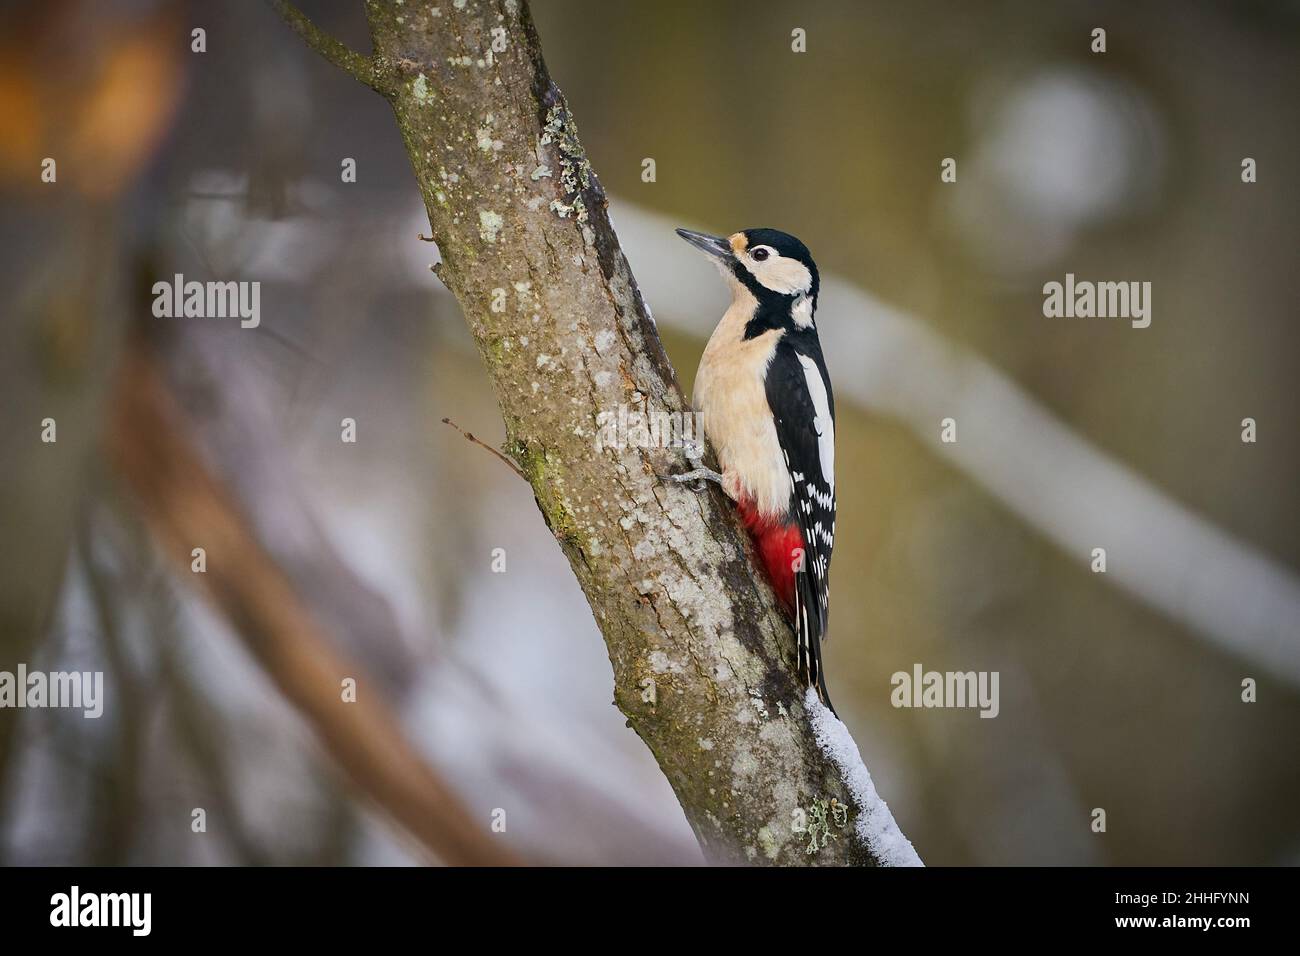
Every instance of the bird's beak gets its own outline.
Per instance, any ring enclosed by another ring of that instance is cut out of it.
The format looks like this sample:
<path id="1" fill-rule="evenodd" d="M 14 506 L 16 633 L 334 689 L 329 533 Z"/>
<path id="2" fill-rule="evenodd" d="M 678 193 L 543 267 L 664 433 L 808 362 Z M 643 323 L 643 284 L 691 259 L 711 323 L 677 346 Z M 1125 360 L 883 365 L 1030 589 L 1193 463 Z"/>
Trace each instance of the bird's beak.
<path id="1" fill-rule="evenodd" d="M 692 245 L 709 255 L 725 261 L 734 261 L 734 253 L 728 240 L 723 237 L 717 237 L 687 229 L 677 228 L 676 232 L 679 236 Z"/>

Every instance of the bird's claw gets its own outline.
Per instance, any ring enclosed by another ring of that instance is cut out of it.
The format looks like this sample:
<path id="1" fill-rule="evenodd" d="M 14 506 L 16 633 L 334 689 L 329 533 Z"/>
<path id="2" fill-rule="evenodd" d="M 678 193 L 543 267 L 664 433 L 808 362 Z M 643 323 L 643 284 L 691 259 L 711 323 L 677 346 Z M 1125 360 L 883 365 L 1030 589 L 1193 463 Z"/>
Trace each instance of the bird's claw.
<path id="1" fill-rule="evenodd" d="M 662 479 L 682 484 L 694 482 L 691 488 L 697 492 L 705 490 L 707 481 L 713 481 L 722 486 L 723 476 L 719 473 L 705 467 L 701 466 L 684 473 L 678 474 L 660 475 Z"/>
<path id="2" fill-rule="evenodd" d="M 698 493 L 705 490 L 707 481 L 716 482 L 721 488 L 723 484 L 723 475 L 705 466 L 703 462 L 703 447 L 697 443 L 692 442 L 686 445 L 684 450 L 686 459 L 691 467 L 689 471 L 678 474 L 663 474 L 656 472 L 657 476 L 662 480 L 680 484 L 693 483 L 690 488 Z"/>

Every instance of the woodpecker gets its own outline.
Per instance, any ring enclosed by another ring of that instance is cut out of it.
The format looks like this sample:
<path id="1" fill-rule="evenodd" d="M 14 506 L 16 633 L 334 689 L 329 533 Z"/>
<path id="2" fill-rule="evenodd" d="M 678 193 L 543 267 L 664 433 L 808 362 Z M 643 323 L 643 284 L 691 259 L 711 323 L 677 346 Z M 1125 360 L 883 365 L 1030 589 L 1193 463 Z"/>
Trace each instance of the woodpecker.
<path id="1" fill-rule="evenodd" d="M 693 470 L 672 478 L 677 481 L 715 480 L 734 501 L 764 569 L 794 627 L 799 677 L 830 707 L 820 651 L 828 626 L 828 574 L 835 531 L 834 398 L 814 319 L 819 291 L 819 272 L 807 248 L 797 237 L 762 227 L 720 238 L 680 228 L 677 234 L 713 259 L 729 286 L 732 300 L 706 345 L 695 380 L 694 401 L 722 468 L 721 475 L 692 460 Z"/>

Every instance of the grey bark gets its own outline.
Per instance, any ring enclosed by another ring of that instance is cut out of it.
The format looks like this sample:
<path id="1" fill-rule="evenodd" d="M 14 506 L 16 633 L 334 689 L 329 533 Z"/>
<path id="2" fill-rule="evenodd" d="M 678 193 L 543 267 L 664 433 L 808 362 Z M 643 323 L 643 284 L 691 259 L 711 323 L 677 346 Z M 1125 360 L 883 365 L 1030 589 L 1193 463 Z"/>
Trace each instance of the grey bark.
<path id="1" fill-rule="evenodd" d="M 712 486 L 705 494 L 665 484 L 656 476 L 683 465 L 679 451 L 597 447 L 597 415 L 626 405 L 671 413 L 690 410 L 607 216 L 605 195 L 579 141 L 573 117 L 547 71 L 526 3 L 506 0 L 420 5 L 374 0 L 365 4 L 375 53 L 365 58 L 320 35 L 295 9 L 271 2 L 315 50 L 380 92 L 394 109 L 442 260 L 436 272 L 459 301 L 496 393 L 506 428 L 506 450 L 527 476 L 541 511 L 586 595 L 606 642 L 615 677 L 614 700 L 664 771 L 708 859 L 714 863 L 875 864 L 874 855 L 855 835 L 855 807 L 841 773 L 815 742 L 794 672 L 792 634 L 767 586 L 761 583 L 730 503 Z M 850 821 L 810 854 L 808 833 L 796 832 L 795 821 L 833 800 L 850 807 Z"/>

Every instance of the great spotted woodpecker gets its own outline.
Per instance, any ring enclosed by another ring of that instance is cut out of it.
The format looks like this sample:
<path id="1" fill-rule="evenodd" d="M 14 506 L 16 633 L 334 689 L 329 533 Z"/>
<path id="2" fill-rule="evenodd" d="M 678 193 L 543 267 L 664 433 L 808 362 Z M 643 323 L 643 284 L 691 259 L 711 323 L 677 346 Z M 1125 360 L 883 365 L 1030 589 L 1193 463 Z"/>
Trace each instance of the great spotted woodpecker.
<path id="1" fill-rule="evenodd" d="M 717 481 L 736 505 L 771 583 L 794 624 L 799 677 L 830 707 L 821 660 L 821 641 L 826 637 L 828 621 L 828 574 L 835 529 L 834 400 L 814 318 L 819 288 L 818 270 L 803 242 L 773 229 L 750 229 L 722 238 L 678 228 L 680 237 L 712 257 L 730 286 L 732 300 L 704 350 L 695 381 L 694 402 L 722 469 L 720 476 L 693 460 L 693 470 L 673 478 L 685 482 L 705 478 Z"/>

